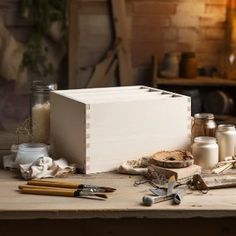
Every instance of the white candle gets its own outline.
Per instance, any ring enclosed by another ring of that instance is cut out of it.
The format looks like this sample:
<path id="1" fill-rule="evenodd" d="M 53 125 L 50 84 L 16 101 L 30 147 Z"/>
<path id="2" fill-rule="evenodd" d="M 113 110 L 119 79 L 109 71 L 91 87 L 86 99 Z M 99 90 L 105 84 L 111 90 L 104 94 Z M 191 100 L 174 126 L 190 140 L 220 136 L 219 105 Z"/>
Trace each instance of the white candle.
<path id="1" fill-rule="evenodd" d="M 50 127 L 50 104 L 51 103 L 47 102 L 43 104 L 37 104 L 32 107 L 32 129 L 33 141 L 36 142 L 45 143 L 49 143 Z"/>

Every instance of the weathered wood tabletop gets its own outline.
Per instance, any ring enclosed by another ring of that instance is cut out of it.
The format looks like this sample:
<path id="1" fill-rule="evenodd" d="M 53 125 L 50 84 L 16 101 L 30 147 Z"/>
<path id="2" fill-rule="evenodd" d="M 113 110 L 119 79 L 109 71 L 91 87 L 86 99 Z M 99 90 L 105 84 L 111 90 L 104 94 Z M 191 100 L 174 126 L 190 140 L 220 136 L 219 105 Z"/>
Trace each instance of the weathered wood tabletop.
<path id="1" fill-rule="evenodd" d="M 236 217 L 236 188 L 229 189 L 211 190 L 206 194 L 202 194 L 197 191 L 185 195 L 181 205 L 172 205 L 170 201 L 159 203 L 149 207 L 142 205 L 142 198 L 145 194 L 149 194 L 149 188 L 152 187 L 148 184 L 144 184 L 137 187 L 133 186 L 135 180 L 140 177 L 110 173 L 105 173 L 89 175 L 74 175 L 67 178 L 59 179 L 62 181 L 76 181 L 80 183 L 100 185 L 113 187 L 118 190 L 110 194 L 107 200 L 94 200 L 82 198 L 76 198 L 53 196 L 45 196 L 24 194 L 18 193 L 18 186 L 27 183 L 18 177 L 16 173 L 0 170 L 0 219 L 36 219 L 40 218 L 51 219 L 75 219 L 110 218 L 124 218 L 128 217 L 137 218 L 151 218 L 155 219 L 162 218 L 183 218 L 204 217 L 209 218 L 232 217 Z"/>

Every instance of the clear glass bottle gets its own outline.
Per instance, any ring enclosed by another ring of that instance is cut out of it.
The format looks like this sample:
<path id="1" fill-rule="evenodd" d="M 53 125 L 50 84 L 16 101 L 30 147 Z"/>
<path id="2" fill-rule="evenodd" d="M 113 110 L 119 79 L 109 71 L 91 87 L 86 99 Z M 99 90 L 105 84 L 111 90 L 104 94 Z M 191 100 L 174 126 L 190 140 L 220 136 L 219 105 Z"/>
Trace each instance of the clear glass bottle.
<path id="1" fill-rule="evenodd" d="M 217 129 L 217 125 L 214 119 L 214 115 L 211 113 L 198 113 L 194 115 L 194 117 L 192 127 L 192 141 L 193 143 L 194 138 L 200 136 L 204 136 L 215 137 L 216 129 Z"/>
<path id="2" fill-rule="evenodd" d="M 50 91 L 56 90 L 58 85 L 54 84 L 45 84 L 42 82 L 35 81 L 32 85 L 31 107 L 32 130 L 32 141 L 38 143 L 44 143 L 49 144 L 50 134 Z"/>

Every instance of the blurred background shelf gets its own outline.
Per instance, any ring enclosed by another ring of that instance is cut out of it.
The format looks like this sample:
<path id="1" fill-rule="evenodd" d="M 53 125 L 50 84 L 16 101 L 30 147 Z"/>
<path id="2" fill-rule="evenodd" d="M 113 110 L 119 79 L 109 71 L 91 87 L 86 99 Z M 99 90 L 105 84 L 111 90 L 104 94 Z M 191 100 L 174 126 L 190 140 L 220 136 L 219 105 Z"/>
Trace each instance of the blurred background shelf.
<path id="1" fill-rule="evenodd" d="M 231 115 L 215 115 L 215 119 L 218 125 L 219 124 L 223 124 L 225 123 L 232 124 L 236 125 L 236 117 Z"/>
<path id="2" fill-rule="evenodd" d="M 157 87 L 161 85 L 166 86 L 208 86 L 232 86 L 236 87 L 236 80 L 232 80 L 223 78 L 211 77 L 199 77 L 191 79 L 183 78 L 160 78 L 156 78 L 154 82 Z"/>

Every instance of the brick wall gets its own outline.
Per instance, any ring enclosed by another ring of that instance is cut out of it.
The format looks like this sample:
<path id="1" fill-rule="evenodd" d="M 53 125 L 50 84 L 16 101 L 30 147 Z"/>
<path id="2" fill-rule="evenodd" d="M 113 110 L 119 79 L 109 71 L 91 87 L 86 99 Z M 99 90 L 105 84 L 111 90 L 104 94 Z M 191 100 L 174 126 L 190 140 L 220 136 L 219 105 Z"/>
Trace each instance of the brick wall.
<path id="1" fill-rule="evenodd" d="M 146 67 L 150 67 L 151 57 L 155 53 L 161 61 L 165 52 L 171 51 L 175 51 L 179 52 L 191 50 L 196 52 L 200 67 L 201 66 L 221 66 L 225 49 L 225 34 L 226 8 L 227 0 L 129 0 L 127 3 L 128 14 L 132 21 L 131 28 L 131 44 L 133 59 L 133 65 L 135 68 Z"/>

